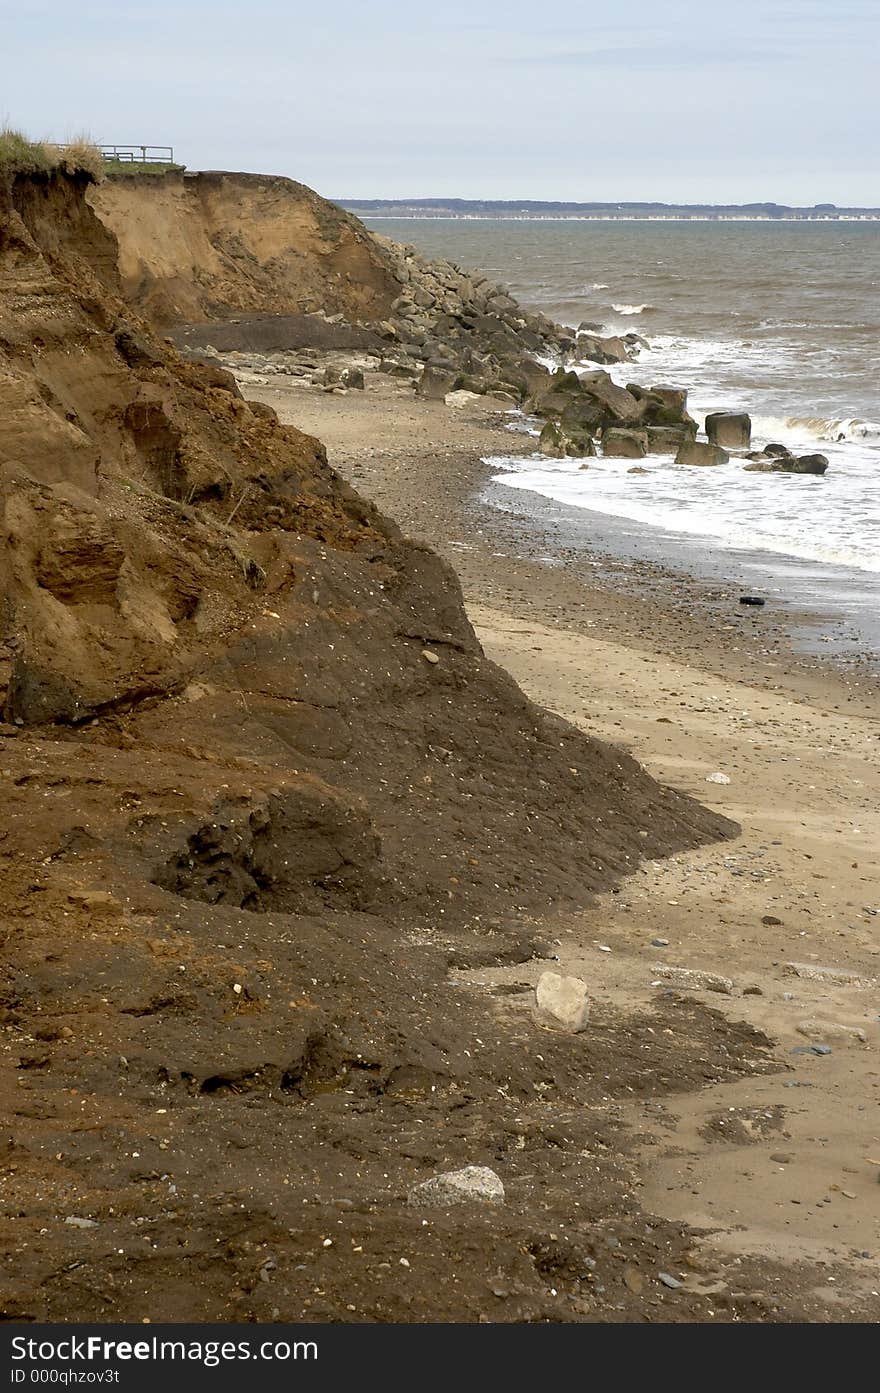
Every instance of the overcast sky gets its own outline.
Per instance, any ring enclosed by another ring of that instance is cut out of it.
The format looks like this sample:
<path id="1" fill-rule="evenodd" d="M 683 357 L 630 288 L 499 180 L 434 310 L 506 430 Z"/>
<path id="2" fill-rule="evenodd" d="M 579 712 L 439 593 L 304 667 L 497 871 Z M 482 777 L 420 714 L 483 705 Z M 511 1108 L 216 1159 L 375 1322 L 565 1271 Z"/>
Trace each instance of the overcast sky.
<path id="1" fill-rule="evenodd" d="M 56 140 L 85 129 L 100 141 L 168 143 L 187 166 L 286 173 L 333 197 L 463 196 L 592 199 L 880 204 L 877 74 L 880 34 L 879 0 L 577 0 L 440 0 L 432 5 L 381 0 L 143 0 L 91 3 L 86 0 L 0 0 L 0 120 Z"/>

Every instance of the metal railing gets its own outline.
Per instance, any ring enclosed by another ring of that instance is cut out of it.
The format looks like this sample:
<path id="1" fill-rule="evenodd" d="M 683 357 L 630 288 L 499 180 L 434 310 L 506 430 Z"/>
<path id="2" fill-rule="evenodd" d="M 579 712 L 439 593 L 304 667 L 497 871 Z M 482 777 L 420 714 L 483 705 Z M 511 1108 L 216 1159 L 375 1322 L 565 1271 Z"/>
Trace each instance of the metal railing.
<path id="1" fill-rule="evenodd" d="M 99 146 L 104 159 L 109 162 L 136 163 L 151 164 L 155 163 L 174 164 L 174 151 L 173 147 L 134 144 L 130 145 L 108 145 Z"/>

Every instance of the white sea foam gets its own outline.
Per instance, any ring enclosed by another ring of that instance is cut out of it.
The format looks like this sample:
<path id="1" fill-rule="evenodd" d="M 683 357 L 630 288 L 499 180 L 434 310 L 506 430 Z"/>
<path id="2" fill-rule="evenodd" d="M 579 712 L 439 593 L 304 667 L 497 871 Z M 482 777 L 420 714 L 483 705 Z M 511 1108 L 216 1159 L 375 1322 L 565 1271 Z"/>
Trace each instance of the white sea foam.
<path id="1" fill-rule="evenodd" d="M 612 304 L 611 308 L 617 313 L 625 316 L 638 315 L 650 310 L 654 307 L 647 304 L 636 305 L 628 304 Z"/>
<path id="2" fill-rule="evenodd" d="M 869 461 L 843 444 L 827 448 L 831 464 L 826 477 L 744 473 L 741 459 L 709 470 L 675 465 L 671 456 L 651 456 L 641 462 L 647 473 L 631 476 L 624 460 L 591 459 L 585 471 L 577 460 L 521 459 L 490 459 L 487 463 L 498 468 L 497 481 L 513 488 L 529 490 L 572 506 L 626 519 L 673 534 L 699 538 L 719 548 L 766 552 L 880 573 L 880 453 Z M 817 514 L 821 514 L 821 529 L 816 526 Z"/>

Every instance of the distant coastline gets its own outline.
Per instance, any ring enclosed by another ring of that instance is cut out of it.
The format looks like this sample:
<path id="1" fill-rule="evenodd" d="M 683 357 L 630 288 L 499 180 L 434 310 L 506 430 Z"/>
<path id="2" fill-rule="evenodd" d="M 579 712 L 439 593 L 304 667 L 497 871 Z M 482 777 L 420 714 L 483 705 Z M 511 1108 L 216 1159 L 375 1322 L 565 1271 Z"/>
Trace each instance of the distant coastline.
<path id="1" fill-rule="evenodd" d="M 627 202 L 612 203 L 518 200 L 417 199 L 343 199 L 336 200 L 340 206 L 360 217 L 453 220 L 479 220 L 483 219 L 527 221 L 548 220 L 602 221 L 613 220 L 636 221 L 832 221 L 880 221 L 880 208 L 841 207 L 825 203 L 803 208 L 771 203 L 755 203 L 742 205 L 678 204 Z"/>

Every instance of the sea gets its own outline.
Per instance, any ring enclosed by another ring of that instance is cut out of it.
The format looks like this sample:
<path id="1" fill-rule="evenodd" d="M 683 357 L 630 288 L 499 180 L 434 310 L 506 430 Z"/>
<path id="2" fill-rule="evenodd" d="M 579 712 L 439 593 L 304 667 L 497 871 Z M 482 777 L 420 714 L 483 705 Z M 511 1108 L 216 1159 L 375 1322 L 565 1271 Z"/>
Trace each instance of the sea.
<path id="1" fill-rule="evenodd" d="M 716 571 L 725 561 L 803 603 L 813 594 L 860 625 L 871 647 L 880 652 L 880 222 L 712 221 L 382 218 L 369 220 L 376 229 L 431 256 L 442 256 L 508 285 L 520 302 L 574 328 L 585 322 L 607 334 L 637 333 L 646 340 L 635 361 L 606 369 L 617 382 L 686 387 L 690 412 L 698 421 L 714 410 L 748 411 L 753 421 L 753 449 L 777 441 L 800 453 L 822 452 L 830 461 L 825 477 L 747 474 L 740 459 L 710 470 L 675 466 L 673 456 L 648 456 L 645 474 L 628 474 L 625 460 L 590 460 L 586 471 L 574 460 L 498 455 L 495 482 L 505 490 L 525 491 L 582 512 L 585 533 L 603 516 L 630 551 L 640 539 L 654 556 L 675 553 Z"/>

